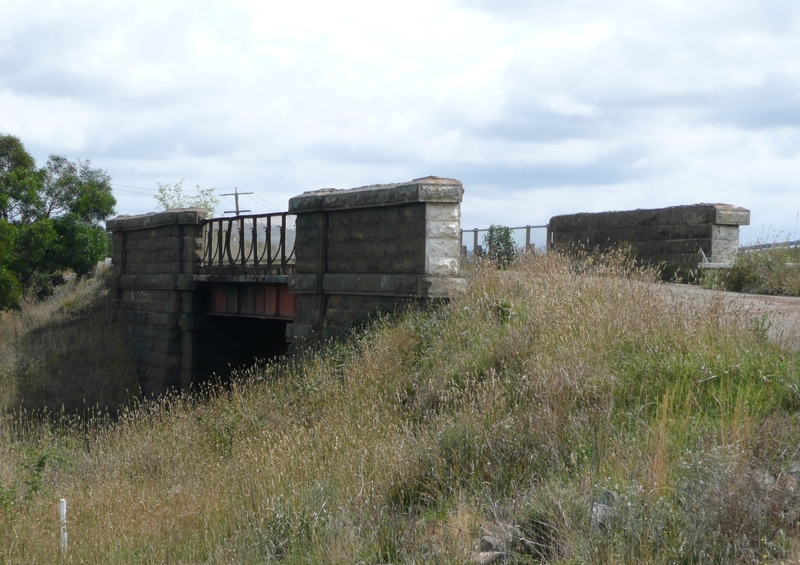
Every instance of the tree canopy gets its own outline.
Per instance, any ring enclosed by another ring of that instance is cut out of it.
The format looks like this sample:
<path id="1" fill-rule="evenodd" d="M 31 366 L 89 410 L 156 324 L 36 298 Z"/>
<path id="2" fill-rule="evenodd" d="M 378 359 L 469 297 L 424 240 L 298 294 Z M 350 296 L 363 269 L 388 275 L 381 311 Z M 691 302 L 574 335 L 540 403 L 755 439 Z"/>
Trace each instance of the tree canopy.
<path id="1" fill-rule="evenodd" d="M 40 169 L 17 137 L 0 134 L 0 309 L 15 308 L 25 293 L 42 297 L 50 293 L 53 287 L 63 281 L 66 271 L 82 275 L 90 271 L 107 253 L 107 236 L 100 222 L 114 213 L 115 199 L 112 193 L 110 176 L 104 170 L 92 168 L 90 161 L 71 161 L 61 156 L 51 155 L 44 167 Z"/>

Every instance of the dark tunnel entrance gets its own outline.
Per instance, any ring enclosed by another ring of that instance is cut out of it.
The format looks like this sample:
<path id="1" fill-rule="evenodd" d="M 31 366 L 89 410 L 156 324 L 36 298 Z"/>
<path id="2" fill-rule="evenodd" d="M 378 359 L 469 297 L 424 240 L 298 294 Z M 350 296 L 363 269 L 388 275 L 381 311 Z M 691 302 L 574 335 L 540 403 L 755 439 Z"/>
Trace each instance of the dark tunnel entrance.
<path id="1" fill-rule="evenodd" d="M 285 353 L 288 347 L 285 336 L 288 321 L 282 320 L 237 316 L 204 315 L 195 329 L 193 350 L 194 354 L 193 371 L 193 388 L 218 377 L 223 382 L 228 382 L 233 371 L 251 366 L 258 360 L 273 359 Z"/>

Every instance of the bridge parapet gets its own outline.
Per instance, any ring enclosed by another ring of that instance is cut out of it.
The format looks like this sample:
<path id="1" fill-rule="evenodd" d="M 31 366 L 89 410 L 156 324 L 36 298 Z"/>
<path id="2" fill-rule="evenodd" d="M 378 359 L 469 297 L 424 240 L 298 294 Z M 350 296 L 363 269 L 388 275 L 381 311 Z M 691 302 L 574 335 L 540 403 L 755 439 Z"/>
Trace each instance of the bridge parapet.
<path id="1" fill-rule="evenodd" d="M 369 186 L 346 190 L 327 189 L 305 193 L 289 200 L 289 212 L 297 215 L 295 273 L 289 277 L 289 290 L 297 295 L 294 322 L 287 327 L 287 340 L 300 343 L 312 336 L 326 337 L 339 335 L 377 311 L 393 311 L 414 304 L 424 304 L 434 299 L 443 299 L 463 289 L 464 281 L 459 277 L 460 255 L 460 205 L 463 195 L 462 183 L 453 179 L 427 177 L 404 183 Z"/>
<path id="2" fill-rule="evenodd" d="M 639 261 L 663 266 L 666 277 L 683 269 L 695 269 L 703 256 L 716 264 L 732 263 L 738 250 L 740 225 L 750 225 L 750 210 L 727 204 L 696 204 L 663 208 L 576 214 L 556 216 L 550 219 L 548 227 L 548 242 L 551 247 L 568 248 L 580 246 L 588 250 L 598 249 L 603 252 L 620 243 L 629 243 Z"/>

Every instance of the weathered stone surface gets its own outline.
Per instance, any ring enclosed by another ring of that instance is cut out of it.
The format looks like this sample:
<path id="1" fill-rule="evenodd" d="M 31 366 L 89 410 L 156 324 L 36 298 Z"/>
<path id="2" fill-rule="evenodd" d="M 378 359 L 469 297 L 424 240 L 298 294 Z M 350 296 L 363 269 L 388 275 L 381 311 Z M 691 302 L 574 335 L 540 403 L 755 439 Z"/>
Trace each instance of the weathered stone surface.
<path id="1" fill-rule="evenodd" d="M 106 227 L 108 231 L 115 232 L 130 230 L 142 230 L 148 228 L 154 228 L 164 226 L 182 224 L 199 224 L 207 217 L 207 213 L 203 210 L 199 209 L 181 209 L 135 216 L 123 215 L 107 220 Z"/>
<path id="2" fill-rule="evenodd" d="M 394 311 L 420 300 L 441 299 L 463 290 L 463 280 L 458 278 L 460 247 L 460 201 L 464 190 L 458 181 L 430 177 L 405 183 L 373 186 L 341 191 L 326 190 L 307 193 L 290 200 L 290 211 L 297 213 L 297 236 L 295 274 L 290 278 L 289 289 L 301 296 L 319 296 L 322 300 L 312 307 L 305 299 L 298 298 L 295 322 L 286 332 L 289 340 L 306 339 L 310 327 L 320 335 L 336 335 L 378 311 Z"/>
<path id="3" fill-rule="evenodd" d="M 604 251 L 623 243 L 629 244 L 640 262 L 667 266 L 668 273 L 683 268 L 697 268 L 701 249 L 710 261 L 731 261 L 738 248 L 739 225 L 749 224 L 749 210 L 726 204 L 698 204 L 658 209 L 576 214 L 552 217 L 548 229 L 548 240 L 552 246 Z"/>
<path id="4" fill-rule="evenodd" d="M 202 238 L 201 231 L 206 212 L 190 209 L 138 216 L 120 216 L 106 222 L 112 234 L 114 254 L 112 258 L 113 275 L 107 278 L 112 318 L 121 324 L 132 348 L 139 372 L 143 392 L 147 395 L 158 395 L 170 387 L 180 387 L 191 369 L 186 363 L 191 360 L 191 346 L 190 331 L 194 325 L 193 313 L 199 300 L 193 290 L 195 286 L 194 272 L 201 259 Z"/>
<path id="5" fill-rule="evenodd" d="M 144 392 L 158 394 L 170 386 L 183 387 L 191 385 L 195 334 L 203 334 L 202 320 L 197 315 L 211 295 L 220 313 L 255 315 L 259 298 L 249 289 L 232 283 L 288 283 L 296 317 L 285 335 L 293 341 L 341 335 L 378 312 L 392 312 L 411 306 L 422 306 L 464 290 L 464 281 L 458 277 L 460 202 L 463 190 L 459 181 L 430 177 L 405 183 L 366 187 L 345 191 L 318 191 L 293 198 L 289 208 L 296 213 L 295 275 L 276 281 L 242 270 L 238 274 L 224 267 L 207 269 L 203 275 L 196 274 L 203 257 L 203 213 L 196 210 L 179 210 L 133 217 L 120 216 L 107 223 L 113 234 L 113 275 L 108 277 L 112 318 L 122 323 L 134 348 Z"/>
<path id="6" fill-rule="evenodd" d="M 317 292 L 317 282 L 318 274 L 297 274 L 288 278 L 288 285 L 290 292 L 297 293 L 313 293 Z"/>
<path id="7" fill-rule="evenodd" d="M 598 502 L 594 502 L 591 507 L 590 518 L 590 526 L 596 531 L 604 531 L 610 528 L 612 518 L 614 514 L 614 510 L 611 506 Z"/>
<path id="8" fill-rule="evenodd" d="M 508 550 L 509 540 L 504 540 L 499 537 L 490 535 L 485 535 L 480 538 L 479 545 L 480 552 L 503 551 Z"/>
<path id="9" fill-rule="evenodd" d="M 738 226 L 750 224 L 750 211 L 740 207 L 721 204 L 716 205 L 716 217 L 713 223 L 720 225 Z"/>
<path id="10" fill-rule="evenodd" d="M 417 202 L 461 202 L 463 195 L 463 186 L 458 180 L 434 177 L 426 177 L 403 183 L 367 186 L 348 190 L 326 189 L 308 192 L 289 200 L 289 212 L 299 214 L 306 212 L 380 207 Z"/>

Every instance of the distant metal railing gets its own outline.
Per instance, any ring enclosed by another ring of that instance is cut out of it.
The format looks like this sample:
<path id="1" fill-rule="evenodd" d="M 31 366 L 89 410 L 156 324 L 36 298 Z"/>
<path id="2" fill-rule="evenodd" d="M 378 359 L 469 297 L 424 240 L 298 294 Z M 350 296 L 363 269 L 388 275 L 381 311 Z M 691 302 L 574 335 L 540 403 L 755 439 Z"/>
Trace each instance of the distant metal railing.
<path id="1" fill-rule="evenodd" d="M 781 242 L 762 244 L 757 244 L 745 246 L 740 247 L 739 250 L 745 252 L 757 251 L 770 249 L 777 248 L 795 248 L 800 247 L 800 240 L 793 241 Z"/>
<path id="2" fill-rule="evenodd" d="M 294 268 L 295 258 L 295 241 L 294 216 L 286 212 L 214 218 L 205 220 L 203 230 L 203 256 L 200 268 L 207 274 L 221 273 L 254 274 L 291 274 Z"/>
<path id="3" fill-rule="evenodd" d="M 482 247 L 479 243 L 479 233 L 484 232 L 488 232 L 489 228 L 481 229 L 476 228 L 468 230 L 460 230 L 460 238 L 462 249 L 462 254 L 464 253 L 464 249 L 467 245 L 465 241 L 465 234 L 472 234 L 473 242 L 472 251 L 481 250 Z M 525 230 L 525 242 L 523 250 L 533 249 L 531 237 L 531 230 L 538 229 L 547 229 L 549 225 L 526 225 L 528 226 L 513 227 L 507 228 L 513 232 L 520 230 Z M 546 244 L 541 250 L 541 252 L 545 252 Z"/>

